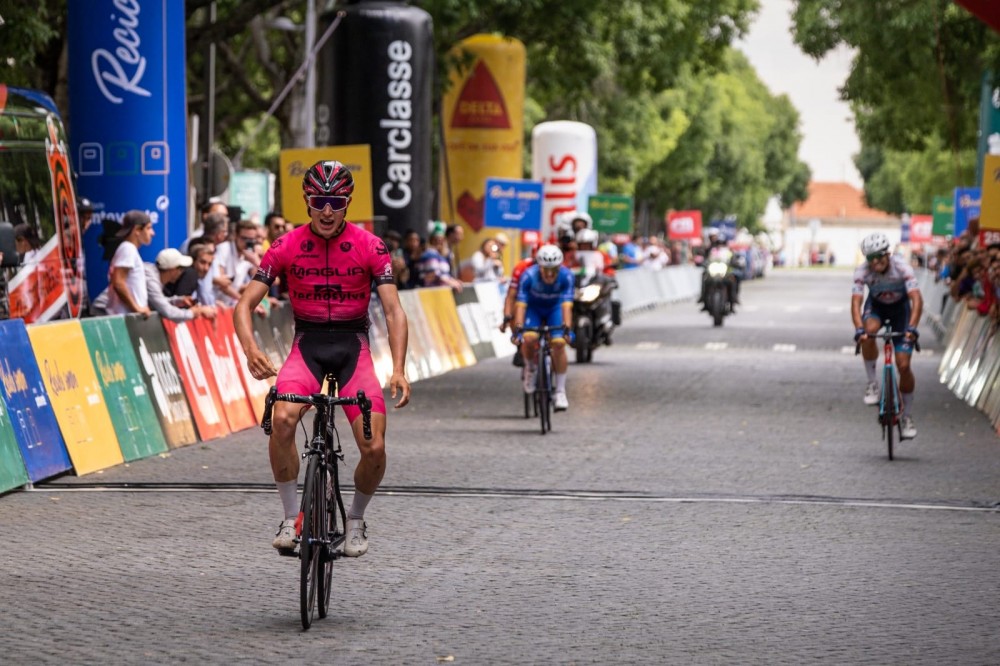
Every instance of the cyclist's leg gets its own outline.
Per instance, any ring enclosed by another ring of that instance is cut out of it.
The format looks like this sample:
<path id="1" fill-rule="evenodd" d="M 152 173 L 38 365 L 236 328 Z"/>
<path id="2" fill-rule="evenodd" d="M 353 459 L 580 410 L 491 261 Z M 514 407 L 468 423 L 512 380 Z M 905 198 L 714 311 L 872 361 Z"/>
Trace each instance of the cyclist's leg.
<path id="1" fill-rule="evenodd" d="M 562 306 L 558 303 L 546 314 L 545 318 L 548 325 L 556 329 L 551 335 L 551 347 L 554 388 L 554 403 L 557 410 L 561 411 L 568 408 L 568 400 L 566 396 L 566 382 L 568 366 L 567 342 L 563 335 L 564 320 L 562 314 Z"/>
<path id="2" fill-rule="evenodd" d="M 375 372 L 367 335 L 363 333 L 355 333 L 354 362 L 337 373 L 341 397 L 351 397 L 357 394 L 358 390 L 363 390 L 372 404 L 371 426 L 372 439 L 365 439 L 363 432 L 363 421 L 360 408 L 353 406 L 344 406 L 344 413 L 351 426 L 361 456 L 354 477 L 356 490 L 369 496 L 375 492 L 385 473 L 386 461 L 384 437 L 386 407 L 381 387 Z"/>
<path id="3" fill-rule="evenodd" d="M 871 336 L 878 332 L 883 324 L 883 316 L 873 299 L 869 296 L 862 309 L 862 324 L 867 334 Z M 877 361 L 879 352 L 876 339 L 870 338 L 861 343 L 862 356 L 864 360 L 869 382 L 875 382 Z"/>
<path id="4" fill-rule="evenodd" d="M 536 357 L 538 349 L 538 333 L 533 331 L 524 331 L 520 352 L 525 364 L 525 371 L 523 375 L 523 389 L 529 393 L 534 391 L 535 374 L 537 370 Z M 543 322 L 537 310 L 529 305 L 526 309 L 525 314 L 524 327 L 529 328 L 538 327 Z"/>
<path id="5" fill-rule="evenodd" d="M 899 373 L 899 387 L 902 406 L 902 416 L 911 417 L 910 413 L 915 389 L 915 377 L 911 368 L 911 360 L 913 349 L 913 343 L 903 338 L 898 338 L 894 341 L 895 363 Z M 892 309 L 889 319 L 893 330 L 901 332 L 905 330 L 909 322 L 910 310 L 908 299 L 904 299 Z"/>

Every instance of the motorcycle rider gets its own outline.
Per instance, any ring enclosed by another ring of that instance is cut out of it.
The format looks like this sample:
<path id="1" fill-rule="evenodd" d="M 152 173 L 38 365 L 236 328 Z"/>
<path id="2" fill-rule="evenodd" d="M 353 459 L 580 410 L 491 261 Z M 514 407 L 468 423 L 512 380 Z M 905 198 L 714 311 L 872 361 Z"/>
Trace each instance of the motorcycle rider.
<path id="1" fill-rule="evenodd" d="M 703 250 L 696 258 L 696 263 L 700 263 L 703 269 L 701 288 L 701 292 L 698 302 L 702 304 L 701 311 L 708 311 L 708 306 L 706 299 L 707 273 L 708 264 L 714 260 L 722 260 L 731 267 L 726 277 L 727 292 L 732 305 L 739 304 L 739 291 L 740 281 L 733 270 L 735 255 L 729 248 L 726 240 L 717 228 L 711 227 L 708 231 L 708 240 Z"/>

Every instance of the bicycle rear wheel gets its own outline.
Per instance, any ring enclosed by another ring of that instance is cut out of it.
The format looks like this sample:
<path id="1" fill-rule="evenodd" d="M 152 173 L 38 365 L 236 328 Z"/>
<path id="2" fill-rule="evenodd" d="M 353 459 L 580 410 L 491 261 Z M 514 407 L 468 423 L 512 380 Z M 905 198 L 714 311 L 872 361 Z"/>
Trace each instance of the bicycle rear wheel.
<path id="1" fill-rule="evenodd" d="M 323 498 L 319 458 L 314 455 L 309 457 L 302 502 L 302 511 L 303 519 L 300 540 L 300 610 L 302 625 L 305 630 L 310 629 L 315 609 L 320 573 L 320 565 L 325 547 L 320 540 L 322 531 L 321 506 Z"/>
<path id="2" fill-rule="evenodd" d="M 897 406 L 896 389 L 894 377 L 890 371 L 886 371 L 883 379 L 884 393 L 884 420 L 883 425 L 888 452 L 888 458 L 891 462 L 894 458 L 894 438 L 897 425 Z"/>

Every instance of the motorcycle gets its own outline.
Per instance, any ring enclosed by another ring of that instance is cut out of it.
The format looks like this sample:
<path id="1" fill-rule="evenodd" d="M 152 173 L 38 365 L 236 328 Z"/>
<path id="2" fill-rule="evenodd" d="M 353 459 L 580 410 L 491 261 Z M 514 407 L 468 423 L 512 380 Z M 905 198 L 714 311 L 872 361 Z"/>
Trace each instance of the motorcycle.
<path id="1" fill-rule="evenodd" d="M 727 252 L 718 252 L 709 257 L 705 272 L 704 298 L 705 308 L 713 319 L 713 325 L 717 327 L 722 326 L 725 316 L 733 314 L 733 293 L 736 278 L 732 270 L 731 261 L 731 254 Z"/>
<path id="2" fill-rule="evenodd" d="M 617 286 L 616 281 L 611 277 L 601 274 L 590 276 L 577 276 L 575 294 L 573 305 L 573 328 L 575 337 L 576 363 L 587 363 L 591 361 L 593 350 L 602 344 L 609 346 L 612 342 L 611 335 L 615 327 L 621 325 L 621 302 L 611 300 L 612 293 Z"/>

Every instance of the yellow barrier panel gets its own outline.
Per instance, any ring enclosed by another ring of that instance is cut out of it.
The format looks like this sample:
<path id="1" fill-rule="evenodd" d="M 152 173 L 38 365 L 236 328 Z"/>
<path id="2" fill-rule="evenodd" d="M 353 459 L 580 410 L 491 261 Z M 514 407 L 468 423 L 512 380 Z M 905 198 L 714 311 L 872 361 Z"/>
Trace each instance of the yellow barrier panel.
<path id="1" fill-rule="evenodd" d="M 452 369 L 474 365 L 476 359 L 466 336 L 457 312 L 455 301 L 450 288 L 428 288 L 418 290 L 430 328 L 441 352 L 449 361 Z"/>
<path id="2" fill-rule="evenodd" d="M 82 328 L 78 319 L 50 324 L 28 327 L 28 333 L 43 379 L 72 462 L 78 476 L 125 462 L 119 445 L 86 344 Z"/>

